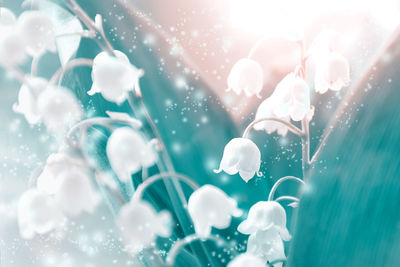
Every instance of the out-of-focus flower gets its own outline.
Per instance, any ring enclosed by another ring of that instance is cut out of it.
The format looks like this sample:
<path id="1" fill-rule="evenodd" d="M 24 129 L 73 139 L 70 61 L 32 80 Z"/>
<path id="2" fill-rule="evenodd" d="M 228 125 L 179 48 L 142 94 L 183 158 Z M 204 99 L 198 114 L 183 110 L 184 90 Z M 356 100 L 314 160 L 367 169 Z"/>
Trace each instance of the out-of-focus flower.
<path id="1" fill-rule="evenodd" d="M 81 105 L 74 94 L 66 88 L 62 87 L 47 87 L 39 96 L 37 102 L 38 111 L 47 129 L 52 132 L 57 133 L 63 133 L 68 129 L 74 124 L 82 118 L 83 114 Z"/>
<path id="2" fill-rule="evenodd" d="M 70 169 L 62 172 L 63 173 L 58 174 L 56 179 L 58 180 L 57 189 L 54 196 L 57 204 L 65 215 L 72 216 L 76 216 L 85 211 L 92 214 L 99 200 L 97 196 L 89 178 L 86 173 L 82 170 L 74 169 Z"/>
<path id="3" fill-rule="evenodd" d="M 230 262 L 228 263 L 227 267 L 267 267 L 263 260 L 262 260 L 256 256 L 249 253 L 243 253 L 238 256 Z"/>
<path id="4" fill-rule="evenodd" d="M 242 58 L 234 65 L 229 75 L 227 80 L 228 86 L 228 90 L 232 90 L 239 95 L 243 90 L 247 96 L 255 95 L 260 97 L 260 93 L 263 87 L 263 71 L 261 65 L 257 62 L 251 59 L 247 58 Z"/>
<path id="5" fill-rule="evenodd" d="M 325 56 L 318 60 L 318 63 L 316 64 L 315 83 L 315 89 L 317 93 L 323 94 L 329 90 L 338 91 L 343 87 L 348 86 L 350 79 L 350 68 L 348 60 L 342 55 L 337 52 L 328 51 Z"/>
<path id="6" fill-rule="evenodd" d="M 138 253 L 144 248 L 151 246 L 157 236 L 167 237 L 171 234 L 170 230 L 171 216 L 167 211 L 156 212 L 152 206 L 146 202 L 134 199 L 129 203 L 122 207 L 117 217 L 116 222 L 120 230 L 127 249 L 133 253 Z"/>
<path id="7" fill-rule="evenodd" d="M 61 225 L 63 218 L 62 214 L 59 210 L 53 198 L 45 193 L 34 188 L 26 191 L 21 197 L 18 204 L 18 221 L 21 237 L 29 239 L 34 237 L 35 233 L 40 234 L 44 234 L 52 230 Z"/>
<path id="8" fill-rule="evenodd" d="M 26 11 L 21 14 L 18 19 L 18 24 L 22 35 L 25 40 L 27 52 L 29 54 L 32 56 L 39 56 L 48 50 L 53 52 L 56 51 L 55 40 L 55 36 L 53 28 L 53 23 L 49 16 L 43 11 L 34 10 L 32 11 Z"/>
<path id="9" fill-rule="evenodd" d="M 253 205 L 250 209 L 248 214 L 248 218 L 244 221 L 238 226 L 238 231 L 244 234 L 253 234 L 260 230 L 262 231 L 273 230 L 277 232 L 283 240 L 288 241 L 291 237 L 286 227 L 286 213 L 284 209 L 278 202 L 274 201 L 260 201 Z"/>
<path id="10" fill-rule="evenodd" d="M 294 73 L 290 73 L 278 84 L 274 92 L 272 97 L 276 103 L 273 110 L 276 115 L 280 118 L 290 117 L 293 121 L 300 121 L 306 116 L 310 109 L 310 90 L 307 84 L 304 79 L 295 75 Z"/>
<path id="11" fill-rule="evenodd" d="M 249 139 L 245 138 L 234 138 L 226 145 L 224 150 L 222 159 L 218 170 L 215 170 L 216 173 L 223 171 L 231 175 L 238 173 L 245 182 L 247 182 L 252 179 L 255 174 L 261 175 L 259 172 L 261 160 L 261 154 L 257 146 L 254 142 Z"/>
<path id="12" fill-rule="evenodd" d="M 101 93 L 106 100 L 120 104 L 127 99 L 129 90 L 130 92 L 135 88 L 140 91 L 139 86 L 139 80 L 144 74 L 143 70 L 137 68 L 130 63 L 128 57 L 120 51 L 114 50 L 114 55 L 110 55 L 104 51 L 98 54 L 93 60 L 92 77 L 93 83 L 92 87 L 88 93 L 90 95 L 97 93 Z"/>
<path id="13" fill-rule="evenodd" d="M 15 15 L 10 9 L 2 7 L 0 7 L 0 27 L 3 26 L 15 24 L 17 20 Z"/>
<path id="14" fill-rule="evenodd" d="M 73 167 L 69 162 L 68 156 L 62 153 L 54 153 L 49 156 L 43 169 L 40 175 L 38 176 L 36 185 L 39 190 L 48 194 L 55 194 L 57 190 L 58 185 L 58 181 L 57 176 L 64 171 L 70 169 Z"/>
<path id="15" fill-rule="evenodd" d="M 274 133 L 272 132 L 277 131 L 278 134 L 282 136 L 286 136 L 288 129 L 285 125 L 279 122 L 274 121 L 270 120 L 266 120 L 255 124 L 253 128 L 256 130 L 264 130 L 269 134 Z M 263 101 L 258 108 L 256 113 L 255 120 L 263 118 L 278 118 L 278 117 L 274 112 L 274 108 L 277 103 L 272 96 Z M 285 117 L 279 118 L 285 121 L 290 122 L 290 118 L 291 117 L 287 116 Z"/>
<path id="16" fill-rule="evenodd" d="M 142 136 L 136 131 L 128 127 L 121 127 L 114 131 L 108 140 L 106 150 L 107 155 L 112 168 L 122 181 L 129 181 L 131 174 L 135 173 L 143 167 L 150 167 L 157 161 L 157 155 L 153 149 L 151 143 L 147 143 Z"/>
<path id="17" fill-rule="evenodd" d="M 12 11 L 6 8 L 0 8 L 0 32 L 1 30 L 0 39 L 0 65 L 9 67 L 23 62 L 26 57 L 25 50 L 26 46 L 25 44 L 25 40 L 20 32 L 19 28 L 16 24 L 16 18 Z"/>
<path id="18" fill-rule="evenodd" d="M 48 84 L 48 81 L 42 78 L 36 77 L 27 77 L 28 84 L 23 84 L 19 90 L 18 99 L 18 104 L 14 104 L 13 109 L 16 112 L 24 115 L 29 124 L 34 124 L 40 122 L 41 118 L 38 109 L 37 103 L 39 95 L 45 90 Z"/>
<path id="19" fill-rule="evenodd" d="M 252 254 L 260 258 L 269 263 L 274 261 L 281 260 L 285 260 L 286 258 L 284 251 L 284 245 L 281 237 L 278 232 L 272 229 L 270 229 L 265 231 L 259 230 L 249 236 L 246 253 Z M 273 264 L 274 267 L 282 267 L 283 264 L 281 262 Z"/>
<path id="20" fill-rule="evenodd" d="M 241 210 L 237 208 L 237 202 L 217 187 L 210 185 L 205 185 L 193 192 L 188 201 L 188 211 L 193 221 L 196 233 L 201 237 L 207 237 L 211 231 L 211 227 L 222 229 L 226 228 L 230 225 L 232 216 L 236 217 L 241 216 L 242 212 Z"/>

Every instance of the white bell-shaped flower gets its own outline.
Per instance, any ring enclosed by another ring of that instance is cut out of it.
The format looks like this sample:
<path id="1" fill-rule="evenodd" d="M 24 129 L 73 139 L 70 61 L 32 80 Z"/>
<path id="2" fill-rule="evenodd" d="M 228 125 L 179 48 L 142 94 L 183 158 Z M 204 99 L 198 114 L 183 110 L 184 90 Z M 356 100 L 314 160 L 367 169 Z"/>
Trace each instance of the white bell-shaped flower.
<path id="1" fill-rule="evenodd" d="M 39 113 L 37 104 L 39 95 L 45 90 L 48 84 L 48 81 L 42 78 L 36 77 L 27 77 L 27 81 L 29 85 L 25 84 L 22 85 L 19 91 L 18 98 L 18 104 L 14 104 L 13 109 L 16 112 L 24 115 L 29 124 L 34 124 L 40 122 L 41 118 Z"/>
<path id="2" fill-rule="evenodd" d="M 315 81 L 315 89 L 317 93 L 323 94 L 329 90 L 338 91 L 342 88 L 349 85 L 350 79 L 350 68 L 348 60 L 342 55 L 336 52 L 327 52 L 324 58 L 319 59 L 316 66 Z"/>
<path id="3" fill-rule="evenodd" d="M 53 23 L 50 17 L 43 11 L 34 10 L 32 11 L 26 11 L 21 14 L 18 19 L 18 22 L 21 33 L 24 38 L 26 42 L 26 52 L 32 56 L 38 56 L 42 54 L 48 50 L 53 52 L 56 51 L 55 40 L 55 34 L 53 28 Z"/>
<path id="4" fill-rule="evenodd" d="M 26 47 L 26 43 L 24 38 L 19 29 L 15 23 L 15 16 L 7 9 L 1 8 L 0 12 L 4 12 L 4 16 L 0 16 L 0 65 L 8 67 L 16 65 L 23 62 L 26 58 L 26 53 L 25 51 Z"/>
<path id="5" fill-rule="evenodd" d="M 143 167 L 147 168 L 155 164 L 157 159 L 157 155 L 153 148 L 151 143 L 147 143 L 140 133 L 128 127 L 122 127 L 115 130 L 111 135 L 107 142 L 106 151 L 110 164 L 115 173 L 117 174 L 121 181 L 128 181 L 131 179 L 131 175 L 139 171 Z"/>
<path id="6" fill-rule="evenodd" d="M 106 100 L 120 104 L 126 100 L 128 96 L 128 92 L 136 88 L 136 89 L 140 91 L 139 86 L 139 80 L 144 74 L 143 70 L 137 68 L 130 63 L 128 57 L 120 51 L 114 50 L 114 55 L 111 55 L 104 51 L 98 54 L 93 60 L 92 77 L 93 84 L 88 94 L 92 95 L 96 93 L 101 93 Z"/>
<path id="7" fill-rule="evenodd" d="M 227 80 L 228 86 L 228 90 L 232 90 L 239 95 L 243 91 L 248 96 L 257 95 L 255 96 L 260 97 L 260 93 L 263 87 L 263 71 L 261 65 L 257 62 L 251 59 L 247 58 L 242 58 L 234 65 L 229 75 Z"/>
<path id="8" fill-rule="evenodd" d="M 171 233 L 170 227 L 171 219 L 169 212 L 163 211 L 157 213 L 151 205 L 146 202 L 135 199 L 129 203 L 122 207 L 117 217 L 116 222 L 120 230 L 127 249 L 132 253 L 138 253 L 144 248 L 151 246 L 155 240 L 157 236 L 168 237 Z"/>
<path id="9" fill-rule="evenodd" d="M 89 213 L 93 213 L 95 208 L 99 201 L 90 179 L 87 174 L 84 170 L 79 170 L 75 168 L 64 171 L 57 176 L 57 189 L 54 196 L 58 206 L 62 211 L 65 215 L 72 216 L 76 216 L 80 214 L 85 211 Z"/>
<path id="10" fill-rule="evenodd" d="M 60 226 L 63 221 L 63 215 L 59 210 L 53 198 L 45 193 L 34 188 L 25 191 L 19 200 L 18 207 L 18 221 L 21 237 L 28 239 L 33 238 L 35 233 L 40 234 L 45 234 L 59 226 Z"/>
<path id="11" fill-rule="evenodd" d="M 274 201 L 260 201 L 253 205 L 250 209 L 248 214 L 248 218 L 244 221 L 238 226 L 238 231 L 244 234 L 253 234 L 259 230 L 264 231 L 271 230 L 278 232 L 281 238 L 286 241 L 290 240 L 291 237 L 286 227 L 286 213 L 284 209 L 278 202 Z"/>
<path id="12" fill-rule="evenodd" d="M 81 105 L 74 94 L 66 88 L 62 87 L 46 87 L 48 88 L 39 95 L 37 103 L 38 111 L 47 129 L 52 132 L 57 133 L 63 133 L 82 118 L 83 114 L 82 106 Z"/>
<path id="13" fill-rule="evenodd" d="M 276 98 L 272 96 L 263 101 L 258 108 L 256 113 L 255 120 L 265 118 L 278 118 L 288 122 L 290 122 L 290 117 L 288 116 L 282 117 L 278 117 L 274 112 L 275 105 L 279 104 L 279 102 L 275 100 Z M 280 136 L 286 136 L 288 131 L 288 127 L 283 124 L 282 123 L 270 120 L 266 120 L 255 124 L 253 128 L 258 131 L 263 130 L 270 134 L 276 131 Z"/>
<path id="14" fill-rule="evenodd" d="M 276 261 L 282 260 L 286 260 L 284 249 L 284 245 L 281 237 L 279 233 L 272 229 L 264 231 L 260 230 L 250 235 L 248 240 L 246 253 L 249 253 L 258 257 L 269 263 Z M 282 267 L 284 263 L 279 262 L 272 265 L 274 267 Z"/>
<path id="15" fill-rule="evenodd" d="M 261 155 L 260 151 L 255 143 L 249 139 L 245 138 L 234 138 L 226 145 L 224 150 L 222 159 L 218 170 L 215 170 L 216 173 L 223 171 L 231 175 L 238 173 L 245 182 L 248 182 L 256 173 L 260 176 L 261 175 L 259 172 L 261 161 Z"/>
<path id="16" fill-rule="evenodd" d="M 272 96 L 277 103 L 274 108 L 274 113 L 280 118 L 290 117 L 293 121 L 300 121 L 306 116 L 310 109 L 310 90 L 308 85 L 305 80 L 300 77 L 295 75 L 294 73 L 290 73 L 278 84 Z"/>
<path id="17" fill-rule="evenodd" d="M 196 233 L 201 237 L 207 238 L 211 231 L 211 227 L 222 229 L 226 228 L 230 225 L 232 216 L 238 217 L 242 215 L 242 211 L 237 208 L 237 202 L 220 189 L 211 185 L 205 185 L 193 192 L 188 201 L 188 210 L 193 222 Z"/>
<path id="18" fill-rule="evenodd" d="M 267 266 L 263 260 L 256 256 L 249 253 L 242 253 L 230 262 L 228 263 L 227 267 L 267 267 Z"/>
<path id="19" fill-rule="evenodd" d="M 11 25 L 15 24 L 17 20 L 15 15 L 10 9 L 2 7 L 0 7 L 0 27 L 3 26 Z"/>
<path id="20" fill-rule="evenodd" d="M 49 156 L 44 167 L 42 172 L 38 177 L 36 183 L 37 188 L 42 191 L 48 194 L 55 194 L 58 189 L 58 185 L 59 179 L 56 179 L 58 175 L 66 170 L 73 168 L 69 162 L 68 156 L 62 153 L 54 153 Z"/>

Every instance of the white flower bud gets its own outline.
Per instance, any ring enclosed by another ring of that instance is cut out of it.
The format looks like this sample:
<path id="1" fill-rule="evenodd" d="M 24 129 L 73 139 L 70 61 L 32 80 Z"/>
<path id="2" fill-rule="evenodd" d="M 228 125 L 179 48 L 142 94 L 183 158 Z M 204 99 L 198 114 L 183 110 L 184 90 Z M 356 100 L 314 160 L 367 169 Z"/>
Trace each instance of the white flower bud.
<path id="1" fill-rule="evenodd" d="M 205 185 L 193 192 L 188 201 L 188 211 L 193 221 L 196 233 L 200 236 L 205 238 L 211 233 L 211 227 L 222 229 L 226 228 L 230 225 L 232 216 L 236 217 L 241 216 L 242 212 L 241 210 L 237 208 L 237 202 L 217 187 L 210 185 Z"/>
<path id="2" fill-rule="evenodd" d="M 55 133 L 64 133 L 68 129 L 74 124 L 81 119 L 83 115 L 83 111 L 81 105 L 74 94 L 66 88 L 62 87 L 49 87 L 40 94 L 37 101 L 37 105 L 39 113 L 44 123 L 49 131 Z"/>
<path id="3" fill-rule="evenodd" d="M 116 222 L 120 230 L 127 249 L 132 253 L 138 253 L 144 248 L 151 246 L 157 236 L 168 237 L 171 233 L 169 225 L 171 224 L 171 215 L 166 211 L 156 212 L 152 206 L 146 202 L 138 200 L 131 200 L 131 202 L 122 207 L 117 217 Z"/>
<path id="4" fill-rule="evenodd" d="M 244 234 L 254 234 L 257 230 L 266 231 L 272 229 L 279 233 L 282 239 L 286 241 L 290 240 L 291 237 L 286 227 L 286 213 L 284 209 L 278 202 L 274 201 L 260 201 L 253 205 L 250 209 L 248 214 L 248 218 L 244 221 L 238 226 L 238 231 Z"/>
<path id="5" fill-rule="evenodd" d="M 18 221 L 20 232 L 22 237 L 28 239 L 32 238 L 36 234 L 34 233 L 43 234 L 47 233 L 62 224 L 63 217 L 56 204 L 53 198 L 45 193 L 40 191 L 36 189 L 30 189 L 23 193 L 23 194 L 19 200 L 18 207 Z"/>
<path id="6" fill-rule="evenodd" d="M 146 142 L 142 136 L 136 131 L 128 127 L 123 127 L 117 129 L 113 132 L 108 140 L 106 150 L 110 164 L 115 173 L 117 174 L 121 181 L 129 181 L 132 174 L 137 172 L 143 167 L 150 167 L 157 161 L 157 155 L 153 149 L 151 144 Z"/>
<path id="7" fill-rule="evenodd" d="M 256 95 L 258 98 L 263 86 L 263 71 L 261 65 L 257 62 L 251 59 L 247 58 L 243 58 L 238 61 L 233 67 L 229 75 L 227 80 L 228 86 L 228 90 L 232 90 L 239 95 L 243 90 L 247 96 Z"/>
<path id="8" fill-rule="evenodd" d="M 119 51 L 115 50 L 113 56 L 104 51 L 98 54 L 93 60 L 92 77 L 93 84 L 88 94 L 92 95 L 96 93 L 101 93 L 106 100 L 120 104 L 126 100 L 128 96 L 128 92 L 133 90 L 135 87 L 139 89 L 139 78 L 143 76 L 143 70 L 138 69 L 129 62 L 129 60 L 125 54 Z"/>
<path id="9" fill-rule="evenodd" d="M 260 176 L 261 175 L 259 172 L 261 161 L 261 154 L 257 146 L 254 142 L 249 139 L 245 138 L 234 138 L 226 145 L 223 154 L 219 169 L 214 171 L 217 173 L 224 171 L 231 175 L 238 173 L 245 182 L 248 182 L 256 173 Z"/>
<path id="10" fill-rule="evenodd" d="M 8 67 L 16 65 L 23 62 L 26 58 L 25 47 L 26 49 L 25 41 L 18 29 L 11 24 L 4 26 L 0 25 L 0 32 L 1 30 L 0 39 L 0 65 Z"/>
<path id="11" fill-rule="evenodd" d="M 42 78 L 36 77 L 27 77 L 28 84 L 23 84 L 20 89 L 18 96 L 18 104 L 14 104 L 13 109 L 16 112 L 24 115 L 29 124 L 34 124 L 40 122 L 41 118 L 38 109 L 37 103 L 39 95 L 45 90 L 48 85 L 48 81 Z"/>
<path id="12" fill-rule="evenodd" d="M 41 11 L 33 10 L 35 11 L 26 11 L 21 14 L 18 19 L 18 22 L 21 33 L 25 40 L 27 47 L 27 53 L 33 56 L 38 56 L 42 54 L 48 50 L 53 52 L 56 51 L 55 40 L 55 35 L 53 29 L 53 23 L 49 16 L 45 12 Z"/>
<path id="13" fill-rule="evenodd" d="M 258 108 L 256 113 L 255 120 L 265 118 L 279 118 L 276 114 L 274 112 L 275 105 L 280 103 L 271 96 L 263 101 Z M 282 123 L 270 120 L 265 120 L 254 125 L 254 129 L 259 131 L 260 130 L 264 130 L 269 134 L 273 133 L 273 132 L 277 131 L 278 134 L 285 137 L 288 131 L 288 127 L 283 124 Z M 290 118 L 291 117 L 288 116 L 280 118 L 280 119 L 281 119 L 285 121 L 290 122 Z"/>

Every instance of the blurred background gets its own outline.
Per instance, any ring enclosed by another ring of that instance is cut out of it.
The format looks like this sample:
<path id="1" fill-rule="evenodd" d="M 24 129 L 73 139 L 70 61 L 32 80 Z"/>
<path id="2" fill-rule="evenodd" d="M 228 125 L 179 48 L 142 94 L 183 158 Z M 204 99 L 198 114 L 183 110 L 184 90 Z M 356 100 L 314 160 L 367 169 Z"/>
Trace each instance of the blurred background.
<path id="1" fill-rule="evenodd" d="M 252 120 L 259 103 L 271 94 L 278 81 L 295 68 L 300 56 L 298 45 L 291 40 L 298 27 L 305 27 L 305 42 L 309 44 L 322 29 L 335 29 L 340 35 L 339 50 L 350 60 L 352 84 L 340 92 L 329 92 L 323 96 L 312 94 L 312 102 L 316 107 L 316 114 L 311 125 L 312 152 L 327 125 L 334 125 L 335 129 L 313 173 L 299 209 L 287 208 L 289 219 L 289 229 L 294 237 L 287 245 L 288 266 L 397 266 L 399 262 L 400 237 L 398 208 L 400 203 L 399 146 L 399 75 L 400 67 L 398 30 L 400 5 L 399 1 L 385 0 L 322 1 L 312 0 L 296 1 L 238 0 L 165 0 L 82 0 L 78 2 L 92 18 L 99 12 L 105 19 L 106 34 L 116 48 L 127 53 L 133 64 L 145 70 L 145 77 L 140 80 L 145 102 L 163 137 L 177 170 L 193 178 L 200 184 L 213 183 L 238 200 L 240 208 L 246 210 L 257 201 L 265 200 L 274 181 L 285 175 L 301 176 L 301 143 L 295 136 L 280 137 L 252 131 L 251 137 L 261 149 L 263 176 L 252 180 L 246 185 L 240 177 L 212 173 L 217 168 L 225 145 L 229 140 L 240 135 L 248 123 Z M 19 197 L 28 187 L 28 181 L 32 171 L 57 149 L 57 140 L 47 134 L 43 126 L 30 126 L 23 117 L 12 112 L 12 106 L 17 100 L 19 84 L 9 73 L 0 68 L 0 116 L 2 123 L 0 130 L 0 266 L 131 266 L 136 264 L 123 250 L 119 235 L 107 206 L 103 202 L 94 215 L 85 214 L 68 223 L 65 229 L 27 241 L 20 239 L 16 222 L 16 205 Z M 259 39 L 265 40 L 256 51 L 254 58 L 263 66 L 265 81 L 261 99 L 226 92 L 226 80 L 233 63 L 246 56 Z M 105 116 L 105 110 L 129 111 L 128 104 L 119 106 L 108 103 L 99 96 L 90 97 L 85 93 L 91 88 L 90 69 L 80 69 L 66 73 L 65 85 L 72 89 L 85 106 L 88 116 Z M 47 53 L 39 63 L 39 76 L 48 77 L 59 67 L 58 56 Z M 234 241 L 239 251 L 243 251 L 247 237 L 236 233 L 235 228 L 241 219 L 233 221 L 231 229 L 215 232 Z M 93 57 L 101 51 L 93 41 L 83 40 L 76 57 Z M 3 0 L 1 4 L 18 14 L 23 11 L 20 0 Z M 214 266 L 224 266 L 229 257 L 218 251 L 215 257 Z M 95 153 L 100 159 L 104 158 L 104 140 L 97 140 Z M 289 184 L 282 192 L 296 194 L 297 186 Z M 197 265 L 206 266 L 207 259 L 200 259 Z M 313 74 L 312 68 L 308 79 L 312 84 Z M 288 32 L 291 36 L 282 36 L 282 32 Z M 29 63 L 21 69 L 28 71 Z M 214 248 L 208 243 L 211 252 Z"/>

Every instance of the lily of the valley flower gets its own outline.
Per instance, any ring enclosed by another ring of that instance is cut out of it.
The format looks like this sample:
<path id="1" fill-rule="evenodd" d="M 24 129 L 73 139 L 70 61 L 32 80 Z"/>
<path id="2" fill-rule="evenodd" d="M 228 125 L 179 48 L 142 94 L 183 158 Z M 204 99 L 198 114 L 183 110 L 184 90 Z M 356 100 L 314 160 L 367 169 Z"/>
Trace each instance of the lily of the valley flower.
<path id="1" fill-rule="evenodd" d="M 135 173 L 143 167 L 150 167 L 157 161 L 157 155 L 153 148 L 151 143 L 147 143 L 142 136 L 136 131 L 128 127 L 121 127 L 114 131 L 108 140 L 106 150 L 108 158 L 112 168 L 121 180 L 126 182 L 131 178 L 131 174 Z"/>
<path id="2" fill-rule="evenodd" d="M 27 81 L 29 85 L 25 84 L 22 85 L 19 91 L 18 98 L 18 104 L 14 104 L 13 109 L 16 112 L 24 115 L 29 124 L 34 124 L 40 122 L 41 118 L 38 108 L 37 104 L 39 95 L 45 90 L 48 84 L 48 81 L 42 78 L 36 77 L 27 77 Z"/>
<path id="3" fill-rule="evenodd" d="M 196 233 L 201 237 L 207 237 L 211 231 L 211 227 L 222 229 L 226 228 L 230 225 L 232 216 L 236 217 L 241 216 L 242 212 L 241 210 L 237 208 L 237 202 L 217 187 L 210 185 L 205 185 L 193 192 L 188 201 L 188 210 L 193 222 Z"/>
<path id="4" fill-rule="evenodd" d="M 274 109 L 276 104 L 280 103 L 274 100 L 276 99 L 272 96 L 263 101 L 258 108 L 256 113 L 255 120 L 263 118 L 279 118 L 275 113 L 274 114 Z M 278 134 L 282 136 L 286 136 L 288 129 L 285 125 L 279 122 L 274 121 L 270 120 L 266 120 L 255 124 L 253 128 L 256 130 L 264 130 L 269 134 L 273 133 L 273 132 L 277 131 Z M 289 116 L 285 116 L 280 118 L 281 119 L 285 121 L 290 122 L 290 118 Z"/>
<path id="5" fill-rule="evenodd" d="M 93 60 L 92 77 L 93 83 L 92 87 L 88 93 L 90 95 L 97 93 L 101 93 L 106 100 L 120 104 L 127 99 L 129 91 L 136 89 L 140 91 L 139 86 L 139 80 L 144 74 L 143 70 L 137 68 L 130 63 L 128 57 L 120 51 L 114 50 L 114 56 L 104 52 L 99 53 Z"/>
<path id="6" fill-rule="evenodd" d="M 33 188 L 28 190 L 23 194 L 19 200 L 18 207 L 18 219 L 19 229 L 22 237 L 28 239 L 33 238 L 35 233 L 40 234 L 45 234 L 59 226 L 60 226 L 63 220 L 63 215 L 59 210 L 54 199 L 50 196 L 45 193 Z"/>
<path id="7" fill-rule="evenodd" d="M 50 155 L 42 172 L 37 179 L 37 186 L 38 190 L 54 197 L 59 209 L 67 216 L 76 216 L 85 211 L 89 213 L 93 212 L 98 203 L 98 198 L 89 176 L 88 169 L 83 166 L 79 166 L 75 163 L 72 163 L 72 158 L 62 153 L 58 153 Z"/>
<path id="8" fill-rule="evenodd" d="M 277 232 L 283 240 L 288 241 L 291 237 L 286 227 L 286 213 L 284 209 L 278 202 L 274 201 L 260 201 L 253 205 L 250 209 L 248 214 L 248 218 L 244 221 L 238 226 L 238 231 L 244 234 L 253 234 L 260 230 L 262 231 L 273 230 Z"/>
<path id="9" fill-rule="evenodd" d="M 278 232 L 274 231 L 273 229 L 269 229 L 264 231 L 263 230 L 259 230 L 252 234 L 250 236 L 248 240 L 246 253 L 249 253 L 258 257 L 262 259 L 266 262 L 271 262 L 279 260 L 285 260 L 286 258 L 284 251 L 284 245 L 281 237 Z M 282 267 L 283 264 L 281 262 L 273 264 L 274 267 Z"/>
<path id="10" fill-rule="evenodd" d="M 62 87 L 47 87 L 39 96 L 37 102 L 38 113 L 39 113 L 47 129 L 52 132 L 57 133 L 63 133 L 68 129 L 74 124 L 82 118 L 83 112 L 81 105 L 74 94 L 66 88 Z"/>
<path id="11" fill-rule="evenodd" d="M 232 90 L 239 95 L 242 91 L 248 96 L 256 95 L 258 98 L 263 86 L 263 71 L 261 65 L 257 62 L 251 59 L 247 58 L 243 58 L 238 61 L 233 67 L 229 75 L 227 80 L 228 86 L 228 90 Z"/>
<path id="12" fill-rule="evenodd" d="M 16 18 L 14 14 L 8 9 L 0 7 L 0 44 L 0 65 L 7 66 L 12 66 L 23 62 L 26 57 L 25 48 L 25 40 L 22 35 L 19 28 L 16 23 Z"/>
<path id="13" fill-rule="evenodd" d="M 350 80 L 350 68 L 348 60 L 342 55 L 337 52 L 328 51 L 326 55 L 319 60 L 316 66 L 315 81 L 315 89 L 317 93 L 323 94 L 329 90 L 338 91 L 349 84 Z"/>
<path id="14" fill-rule="evenodd" d="M 119 213 L 116 221 L 121 233 L 127 249 L 133 253 L 138 253 L 144 248 L 151 246 L 157 236 L 167 237 L 171 234 L 170 230 L 171 216 L 167 211 L 156 212 L 152 206 L 146 202 L 135 200 L 122 207 Z"/>
<path id="15" fill-rule="evenodd" d="M 83 170 L 74 169 L 70 169 L 64 171 L 57 176 L 58 183 L 55 194 L 54 196 L 58 206 L 66 216 L 76 216 L 80 214 L 85 211 L 89 213 L 93 213 L 95 208 L 98 203 L 98 198 L 93 187 L 89 178 Z"/>
<path id="16" fill-rule="evenodd" d="M 262 260 L 258 257 L 249 253 L 242 253 L 230 262 L 228 263 L 227 267 L 267 267 L 263 260 Z"/>
<path id="17" fill-rule="evenodd" d="M 34 10 L 32 11 L 26 11 L 21 14 L 18 19 L 18 22 L 21 33 L 25 40 L 26 45 L 27 53 L 33 56 L 39 56 L 48 50 L 53 52 L 56 50 L 55 41 L 55 36 L 53 28 L 53 23 L 49 16 L 43 11 Z"/>
<path id="18" fill-rule="evenodd" d="M 218 170 L 215 170 L 216 173 L 223 171 L 231 175 L 238 173 L 245 182 L 248 182 L 257 172 L 257 175 L 261 175 L 259 172 L 261 161 L 261 155 L 260 151 L 255 143 L 249 139 L 245 138 L 234 138 L 226 145 L 224 150 L 222 159 Z"/>
<path id="19" fill-rule="evenodd" d="M 278 84 L 272 96 L 271 96 L 276 102 L 275 106 L 273 110 L 276 115 L 280 118 L 284 118 L 289 117 L 295 121 L 300 121 L 306 116 L 310 109 L 310 90 L 308 85 L 305 80 L 298 76 L 293 73 L 290 73 Z"/>

